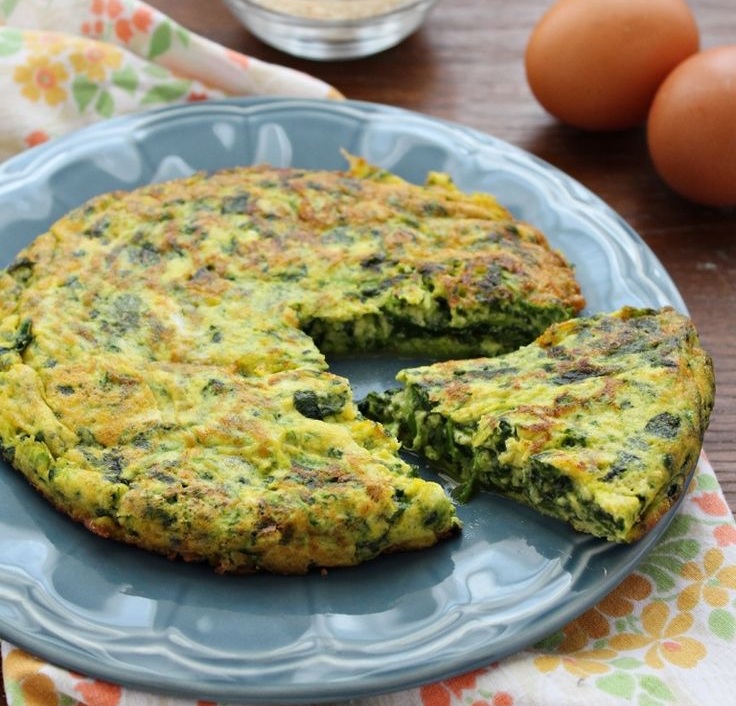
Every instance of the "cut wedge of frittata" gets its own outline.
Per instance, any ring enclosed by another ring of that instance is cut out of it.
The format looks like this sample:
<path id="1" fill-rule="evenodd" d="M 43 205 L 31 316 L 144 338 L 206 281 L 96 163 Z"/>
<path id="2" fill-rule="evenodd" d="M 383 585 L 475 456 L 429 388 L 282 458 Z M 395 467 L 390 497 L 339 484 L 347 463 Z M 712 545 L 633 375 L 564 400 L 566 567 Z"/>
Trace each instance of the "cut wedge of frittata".
<path id="1" fill-rule="evenodd" d="M 618 542 L 630 542 L 644 535 L 672 506 L 696 464 L 714 400 L 714 381 L 711 359 L 701 347 L 691 320 L 669 308 L 658 310 L 624 308 L 616 312 L 580 318 L 553 325 L 532 344 L 500 357 L 450 361 L 401 371 L 397 376 L 404 388 L 370 396 L 360 405 L 365 414 L 385 423 L 408 448 L 420 452 L 458 482 L 457 494 L 467 499 L 476 489 L 494 490 L 569 523 L 578 530 Z"/>

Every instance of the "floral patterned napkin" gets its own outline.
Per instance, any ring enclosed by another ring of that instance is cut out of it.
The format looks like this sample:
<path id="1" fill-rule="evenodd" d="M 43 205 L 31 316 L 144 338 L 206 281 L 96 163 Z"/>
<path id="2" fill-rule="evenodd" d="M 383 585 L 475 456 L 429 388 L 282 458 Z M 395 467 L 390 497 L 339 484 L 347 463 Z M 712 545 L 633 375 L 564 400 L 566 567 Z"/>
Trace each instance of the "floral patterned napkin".
<path id="1" fill-rule="evenodd" d="M 679 512 L 666 534 L 637 570 L 599 604 L 547 639 L 498 663 L 439 683 L 352 703 L 358 706 L 615 706 L 687 706 L 736 704 L 736 526 L 710 463 L 702 456 L 694 479 Z M 310 76 L 233 52 L 192 33 L 144 3 L 133 0 L 0 0 L 0 159 L 94 121 L 163 104 L 245 94 L 340 98 L 333 88 Z M 2 666 L 8 706 L 205 706 L 205 702 L 188 701 L 141 693 L 59 668 L 2 642 Z"/>
<path id="2" fill-rule="evenodd" d="M 0 159 L 100 119 L 172 103 L 202 100 L 230 95 L 277 95 L 340 98 L 338 91 L 312 76 L 234 52 L 191 32 L 147 4 L 133 0 L 0 0 Z"/>

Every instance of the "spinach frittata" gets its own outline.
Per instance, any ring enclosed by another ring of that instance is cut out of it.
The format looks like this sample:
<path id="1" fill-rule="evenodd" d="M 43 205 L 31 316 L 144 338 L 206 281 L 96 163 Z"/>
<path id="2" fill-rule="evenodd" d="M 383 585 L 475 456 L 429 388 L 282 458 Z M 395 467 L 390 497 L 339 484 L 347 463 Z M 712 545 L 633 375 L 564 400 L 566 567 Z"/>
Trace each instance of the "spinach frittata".
<path id="1" fill-rule="evenodd" d="M 421 480 L 397 454 L 398 444 L 379 425 L 360 416 L 346 381 L 329 373 L 323 353 L 375 349 L 430 352 L 436 356 L 495 354 L 530 342 L 551 323 L 578 314 L 584 303 L 570 266 L 533 227 L 518 222 L 490 196 L 462 194 L 445 175 L 431 174 L 425 186 L 414 185 L 354 158 L 346 172 L 254 167 L 232 169 L 97 197 L 58 221 L 0 273 L 0 440 L 3 456 L 56 506 L 97 533 L 174 557 L 209 562 L 220 571 L 301 573 L 311 568 L 356 564 L 383 552 L 426 547 L 459 529 L 453 503 L 438 484 Z"/>
<path id="2" fill-rule="evenodd" d="M 397 375 L 404 388 L 370 396 L 360 405 L 365 414 L 385 423 L 408 447 L 422 453 L 459 482 L 456 493 L 466 498 L 479 488 L 496 491 L 570 523 L 578 530 L 618 542 L 632 542 L 648 531 L 675 502 L 696 463 L 713 404 L 714 382 L 711 359 L 701 347 L 691 320 L 669 308 L 655 310 L 626 308 L 613 313 L 580 318 L 553 325 L 532 344 L 498 357 L 443 362 L 402 371 Z"/>

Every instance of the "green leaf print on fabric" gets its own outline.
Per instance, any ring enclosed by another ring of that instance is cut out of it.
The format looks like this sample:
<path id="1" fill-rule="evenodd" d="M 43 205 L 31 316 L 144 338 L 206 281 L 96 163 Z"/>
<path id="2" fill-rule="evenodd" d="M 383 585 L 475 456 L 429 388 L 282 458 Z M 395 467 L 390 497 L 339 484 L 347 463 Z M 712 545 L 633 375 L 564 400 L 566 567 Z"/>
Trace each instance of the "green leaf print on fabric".
<path id="1" fill-rule="evenodd" d="M 640 679 L 640 683 L 643 690 L 650 695 L 655 698 L 669 702 L 675 702 L 675 696 L 664 682 L 659 677 L 648 675 L 643 675 Z"/>
<path id="2" fill-rule="evenodd" d="M 9 56 L 17 53 L 23 48 L 23 36 L 20 31 L 12 28 L 0 27 L 0 56 Z"/>
<path id="3" fill-rule="evenodd" d="M 736 640 L 736 615 L 732 612 L 721 608 L 712 610 L 709 616 L 708 621 L 709 627 L 712 632 L 723 640 L 732 641 Z"/>
<path id="4" fill-rule="evenodd" d="M 165 53 L 170 49 L 172 41 L 172 35 L 171 26 L 169 22 L 164 22 L 157 27 L 152 36 L 148 54 L 148 59 L 154 59 Z"/>
<path id="5" fill-rule="evenodd" d="M 104 118 L 111 117 L 114 113 L 115 105 L 114 100 L 109 91 L 103 90 L 100 94 L 96 102 L 95 107 L 96 112 Z"/>
<path id="6" fill-rule="evenodd" d="M 718 491 L 720 488 L 717 478 L 711 475 L 703 474 L 702 473 L 695 476 L 696 490 L 699 491 Z"/>
<path id="7" fill-rule="evenodd" d="M 16 681 L 6 681 L 5 684 L 6 696 L 8 703 L 14 706 L 24 706 L 25 702 L 22 690 L 19 683 Z"/>
<path id="8" fill-rule="evenodd" d="M 639 572 L 651 578 L 655 582 L 658 593 L 662 594 L 672 591 L 676 585 L 676 581 L 685 563 L 692 560 L 697 556 L 701 546 L 698 541 L 689 537 L 694 520 L 691 516 L 680 515 L 675 517 L 667 532 L 654 553 L 639 566 Z"/>
<path id="9" fill-rule="evenodd" d="M 189 31 L 180 26 L 177 26 L 176 31 L 176 35 L 178 39 L 182 46 L 186 48 L 189 46 L 191 39 Z"/>
<path id="10" fill-rule="evenodd" d="M 643 661 L 630 657 L 620 657 L 622 658 L 617 658 L 611 661 L 611 665 L 619 669 L 628 670 L 632 670 L 637 669 L 643 666 Z"/>
<path id="11" fill-rule="evenodd" d="M 564 636 L 562 629 L 549 635 L 538 642 L 534 646 L 535 649 L 543 652 L 554 652 L 560 645 L 563 642 Z"/>
<path id="12" fill-rule="evenodd" d="M 636 690 L 636 680 L 634 676 L 624 672 L 616 672 L 612 674 L 607 675 L 596 680 L 596 685 L 600 690 L 615 696 L 621 697 L 630 701 L 633 697 Z"/>
<path id="13" fill-rule="evenodd" d="M 127 92 L 132 94 L 137 90 L 139 83 L 139 78 L 135 70 L 131 66 L 126 66 L 119 70 L 112 73 L 111 78 L 113 85 Z"/>
<path id="14" fill-rule="evenodd" d="M 142 72 L 145 75 L 155 79 L 166 79 L 171 77 L 169 70 L 162 66 L 156 64 L 152 64 L 148 63 L 143 67 Z"/>
<path id="15" fill-rule="evenodd" d="M 190 88 L 192 82 L 185 80 L 174 81 L 154 87 L 148 90 L 143 97 L 141 102 L 143 105 L 166 102 L 177 100 L 186 95 Z"/>
<path id="16" fill-rule="evenodd" d="M 597 679 L 595 683 L 600 690 L 609 694 L 619 697 L 639 706 L 664 706 L 668 704 L 676 703 L 676 698 L 665 682 L 656 676 L 648 675 L 634 675 L 624 672 L 616 672 Z"/>
<path id="17" fill-rule="evenodd" d="M 0 9 L 5 17 L 11 14 L 20 0 L 3 0 L 0 3 Z"/>
<path id="18" fill-rule="evenodd" d="M 83 75 L 76 75 L 72 83 L 72 94 L 77 107 L 80 113 L 85 111 L 93 101 L 99 91 L 99 85 Z"/>

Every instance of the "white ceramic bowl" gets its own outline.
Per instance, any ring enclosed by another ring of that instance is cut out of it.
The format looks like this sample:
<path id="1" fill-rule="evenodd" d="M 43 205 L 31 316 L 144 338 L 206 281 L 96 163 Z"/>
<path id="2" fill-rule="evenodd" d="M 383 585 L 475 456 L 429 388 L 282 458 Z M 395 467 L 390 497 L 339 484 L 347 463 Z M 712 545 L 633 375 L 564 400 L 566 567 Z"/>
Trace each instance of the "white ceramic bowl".
<path id="1" fill-rule="evenodd" d="M 267 44 L 298 57 L 320 60 L 335 60 L 361 57 L 376 53 L 396 45 L 419 27 L 437 0 L 224 0 L 231 10 L 247 29 Z"/>

